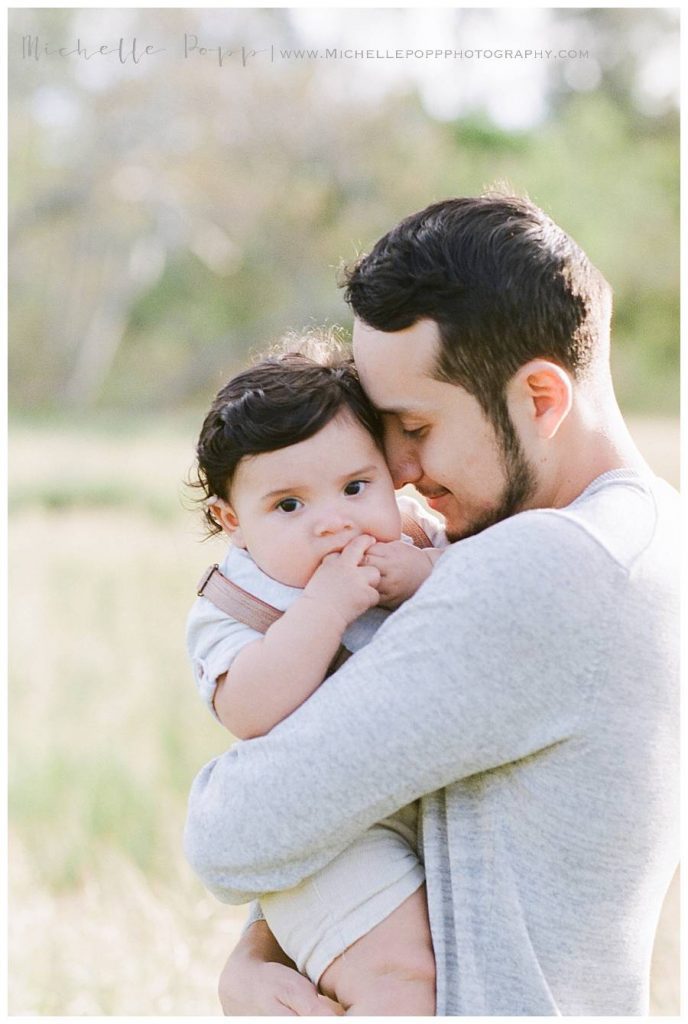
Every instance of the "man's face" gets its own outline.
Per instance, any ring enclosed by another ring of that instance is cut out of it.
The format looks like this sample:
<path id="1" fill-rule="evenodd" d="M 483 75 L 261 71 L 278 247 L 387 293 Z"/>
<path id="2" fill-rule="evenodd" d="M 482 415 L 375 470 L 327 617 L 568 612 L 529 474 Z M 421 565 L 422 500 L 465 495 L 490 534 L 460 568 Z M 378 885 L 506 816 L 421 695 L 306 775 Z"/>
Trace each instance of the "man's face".
<path id="1" fill-rule="evenodd" d="M 427 319 L 399 332 L 381 332 L 356 320 L 353 335 L 354 358 L 364 390 L 384 416 L 386 456 L 396 488 L 412 483 L 432 508 L 444 517 L 449 538 L 454 541 L 475 534 L 525 507 L 536 486 L 535 475 L 523 453 L 515 432 L 508 439 L 499 436 L 476 399 L 460 386 L 439 381 L 432 376 L 440 341 L 437 323 Z"/>

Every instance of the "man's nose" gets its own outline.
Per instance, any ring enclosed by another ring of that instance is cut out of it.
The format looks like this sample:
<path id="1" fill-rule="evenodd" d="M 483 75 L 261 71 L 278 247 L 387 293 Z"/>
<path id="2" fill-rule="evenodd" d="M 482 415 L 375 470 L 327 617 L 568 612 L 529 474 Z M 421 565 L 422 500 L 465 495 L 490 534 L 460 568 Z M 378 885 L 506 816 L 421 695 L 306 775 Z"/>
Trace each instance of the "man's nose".
<path id="1" fill-rule="evenodd" d="M 413 445 L 399 438 L 385 440 L 385 454 L 388 465 L 395 489 L 398 489 L 409 483 L 413 484 L 418 482 L 422 476 L 422 469 Z"/>

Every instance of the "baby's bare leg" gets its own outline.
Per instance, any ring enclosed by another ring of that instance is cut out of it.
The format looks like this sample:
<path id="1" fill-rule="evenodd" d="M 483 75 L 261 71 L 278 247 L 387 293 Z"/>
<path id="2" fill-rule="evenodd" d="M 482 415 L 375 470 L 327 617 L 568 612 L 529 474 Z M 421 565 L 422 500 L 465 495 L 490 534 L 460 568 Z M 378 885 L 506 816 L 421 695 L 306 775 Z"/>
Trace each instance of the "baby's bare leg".
<path id="1" fill-rule="evenodd" d="M 435 1014 L 435 967 L 427 909 L 425 886 L 421 886 L 389 916 L 340 955 L 323 973 L 319 985 L 322 992 L 338 1001 L 346 1010 L 347 1015 L 370 1015 L 431 1016 Z"/>

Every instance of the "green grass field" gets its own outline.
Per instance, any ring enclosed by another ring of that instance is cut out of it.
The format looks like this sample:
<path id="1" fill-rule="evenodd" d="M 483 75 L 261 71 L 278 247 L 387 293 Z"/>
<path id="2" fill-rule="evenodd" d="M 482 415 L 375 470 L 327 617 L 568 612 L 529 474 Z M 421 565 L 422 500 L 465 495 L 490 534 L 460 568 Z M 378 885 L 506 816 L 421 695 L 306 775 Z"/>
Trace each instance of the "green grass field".
<path id="1" fill-rule="evenodd" d="M 220 541 L 201 544 L 200 519 L 186 509 L 181 482 L 191 466 L 194 419 L 187 435 L 180 425 L 110 425 L 108 430 L 52 424 L 15 426 L 10 441 L 10 922 L 9 1012 L 14 1015 L 220 1015 L 215 993 L 218 973 L 241 928 L 246 910 L 222 906 L 205 893 L 182 858 L 181 839 L 188 786 L 201 765 L 228 745 L 225 735 L 199 703 L 186 662 L 183 626 L 198 575 L 223 550 Z M 666 902 L 656 945 L 653 972 L 653 1014 L 678 1014 L 678 887 L 675 880 Z M 673 420 L 633 423 L 635 436 L 655 470 L 678 483 L 678 426 Z"/>

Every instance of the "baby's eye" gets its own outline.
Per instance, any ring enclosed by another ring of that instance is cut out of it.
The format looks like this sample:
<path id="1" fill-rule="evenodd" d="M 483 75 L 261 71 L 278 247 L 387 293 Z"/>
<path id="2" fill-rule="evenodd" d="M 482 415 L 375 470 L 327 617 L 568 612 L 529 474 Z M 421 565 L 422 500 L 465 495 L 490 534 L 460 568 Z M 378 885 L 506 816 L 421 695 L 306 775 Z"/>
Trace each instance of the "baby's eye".
<path id="1" fill-rule="evenodd" d="M 363 492 L 368 482 L 363 480 L 356 480 L 349 482 L 345 487 L 343 492 L 347 495 L 357 495 Z"/>
<path id="2" fill-rule="evenodd" d="M 302 507 L 303 503 L 298 499 L 289 497 L 289 498 L 282 499 L 275 508 L 286 513 L 291 513 Z"/>
<path id="3" fill-rule="evenodd" d="M 411 439 L 417 440 L 422 438 L 425 434 L 428 428 L 424 427 L 409 429 L 402 427 L 402 432 L 405 437 Z"/>

